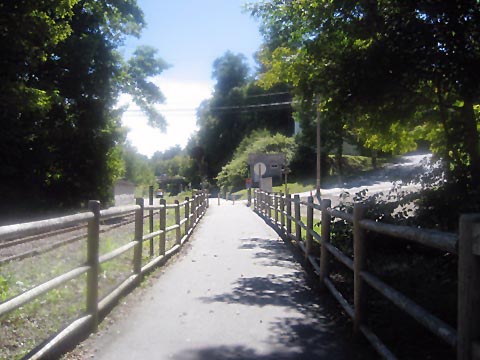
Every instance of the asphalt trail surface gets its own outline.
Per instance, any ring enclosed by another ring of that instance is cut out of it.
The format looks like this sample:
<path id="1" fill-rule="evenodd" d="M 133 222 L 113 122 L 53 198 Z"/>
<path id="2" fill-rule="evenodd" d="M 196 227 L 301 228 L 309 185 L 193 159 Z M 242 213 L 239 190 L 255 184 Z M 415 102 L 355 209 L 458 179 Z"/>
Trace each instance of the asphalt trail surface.
<path id="1" fill-rule="evenodd" d="M 366 344 L 355 344 L 350 335 L 351 327 L 339 313 L 329 294 L 318 295 L 310 286 L 311 282 L 289 248 L 269 226 L 249 208 L 240 203 L 234 204 L 223 202 L 219 207 L 216 201 L 211 201 L 211 206 L 197 228 L 183 254 L 157 278 L 151 287 L 145 289 L 140 298 L 127 300 L 135 303 L 124 316 L 113 324 L 99 336 L 94 336 L 94 359 L 179 359 L 183 360 L 238 359 L 276 360 L 297 359 L 369 359 L 376 358 Z"/>

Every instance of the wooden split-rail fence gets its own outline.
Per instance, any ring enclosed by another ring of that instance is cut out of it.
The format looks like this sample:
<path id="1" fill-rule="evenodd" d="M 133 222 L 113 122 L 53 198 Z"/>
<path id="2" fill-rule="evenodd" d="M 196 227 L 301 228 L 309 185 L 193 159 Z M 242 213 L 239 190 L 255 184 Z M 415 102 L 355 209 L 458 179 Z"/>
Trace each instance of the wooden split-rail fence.
<path id="1" fill-rule="evenodd" d="M 306 262 L 312 266 L 319 277 L 320 285 L 329 290 L 353 321 L 354 334 L 363 334 L 381 356 L 386 359 L 395 359 L 395 356 L 380 339 L 365 323 L 368 313 L 366 285 L 371 287 L 438 337 L 453 348 L 457 355 L 457 360 L 480 359 L 480 214 L 463 215 L 460 219 L 459 234 L 448 233 L 405 226 L 386 224 L 365 218 L 366 208 L 363 204 L 354 204 L 353 214 L 331 208 L 331 201 L 323 198 L 320 205 L 314 203 L 312 196 L 308 197 L 308 201 L 302 201 L 298 195 L 294 196 L 264 192 L 256 189 L 254 196 L 254 210 L 265 218 L 285 236 L 298 244 L 304 255 Z M 372 232 L 410 241 L 447 252 L 458 256 L 458 294 L 457 327 L 455 329 L 370 272 L 367 267 L 367 245 L 369 240 L 367 232 Z M 336 287 L 330 277 L 329 263 L 331 259 L 338 261 L 353 272 L 353 304 L 349 303 Z M 353 259 L 331 244 L 331 225 L 335 217 L 353 225 Z M 314 211 L 321 211 L 321 235 L 314 231 Z M 306 224 L 302 221 L 301 206 L 307 206 Z M 320 245 L 320 256 L 315 255 L 313 251 L 314 241 Z M 292 224 L 296 226 L 292 233 Z M 302 228 L 305 234 L 302 239 Z"/>
<path id="2" fill-rule="evenodd" d="M 70 226 L 88 223 L 87 246 L 87 258 L 84 264 L 30 289 L 0 304 L 0 317 L 4 316 L 37 299 L 42 295 L 66 283 L 87 273 L 85 315 L 76 319 L 56 335 L 50 341 L 34 351 L 28 359 L 39 359 L 48 358 L 65 344 L 75 337 L 96 330 L 100 319 L 116 302 L 123 294 L 139 284 L 144 274 L 163 263 L 170 257 L 177 252 L 191 234 L 208 207 L 208 194 L 204 192 L 198 192 L 191 199 L 187 197 L 183 202 L 176 201 L 172 204 L 167 204 L 162 198 L 159 205 L 153 205 L 152 196 L 147 206 L 142 198 L 136 199 L 136 205 L 121 206 L 101 210 L 101 205 L 99 201 L 89 201 L 89 211 L 62 217 L 28 223 L 4 226 L 0 227 L 0 240 L 15 237 L 38 235 Z M 105 220 L 133 214 L 135 215 L 133 240 L 105 254 L 100 255 L 99 248 L 101 240 L 100 223 Z M 99 275 L 100 265 L 116 258 L 133 250 L 133 273 L 100 300 L 99 296 Z M 142 263 L 143 259 L 142 252 L 143 245 L 147 240 L 150 244 L 150 255 L 148 263 Z M 167 250 L 166 245 L 166 237 L 169 232 L 175 232 L 175 244 Z M 159 213 L 159 230 L 154 231 L 154 212 Z M 173 212 L 174 224 L 167 227 L 167 212 Z M 144 212 L 148 212 L 149 224 L 149 231 L 144 230 Z M 159 239 L 157 253 L 153 247 L 153 238 Z"/>

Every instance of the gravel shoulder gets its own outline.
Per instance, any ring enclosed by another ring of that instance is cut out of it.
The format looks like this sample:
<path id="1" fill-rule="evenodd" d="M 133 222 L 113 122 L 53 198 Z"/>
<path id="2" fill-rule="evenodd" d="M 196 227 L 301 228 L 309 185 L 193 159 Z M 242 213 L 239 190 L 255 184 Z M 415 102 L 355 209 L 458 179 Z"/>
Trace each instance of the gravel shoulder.
<path id="1" fill-rule="evenodd" d="M 223 201 L 220 206 L 213 202 L 187 245 L 178 256 L 165 267 L 152 274 L 141 287 L 122 300 L 102 324 L 98 333 L 93 335 L 70 353 L 65 355 L 64 359 L 183 359 L 187 360 L 220 359 L 371 359 L 376 357 L 365 344 L 354 344 L 350 334 L 350 324 L 346 322 L 328 294 L 320 296 L 312 287 L 305 272 L 280 237 L 248 208 L 239 202 L 235 205 Z"/>

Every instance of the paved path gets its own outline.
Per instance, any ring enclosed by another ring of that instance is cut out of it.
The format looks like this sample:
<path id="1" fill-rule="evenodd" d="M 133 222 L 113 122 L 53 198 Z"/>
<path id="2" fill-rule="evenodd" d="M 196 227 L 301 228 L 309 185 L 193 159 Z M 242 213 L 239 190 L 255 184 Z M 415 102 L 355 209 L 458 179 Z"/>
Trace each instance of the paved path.
<path id="1" fill-rule="evenodd" d="M 243 359 L 271 360 L 304 359 L 371 359 L 374 355 L 367 349 L 355 348 L 349 334 L 350 327 L 338 316 L 330 298 L 324 299 L 317 297 L 309 286 L 302 269 L 293 257 L 292 253 L 274 231 L 269 227 L 250 209 L 241 204 L 222 203 L 219 207 L 214 200 L 181 256 L 160 275 L 152 287 L 143 292 L 140 299 L 127 299 L 137 303 L 126 316 L 110 327 L 107 332 L 95 339 L 95 359 L 176 359 L 180 360 Z"/>

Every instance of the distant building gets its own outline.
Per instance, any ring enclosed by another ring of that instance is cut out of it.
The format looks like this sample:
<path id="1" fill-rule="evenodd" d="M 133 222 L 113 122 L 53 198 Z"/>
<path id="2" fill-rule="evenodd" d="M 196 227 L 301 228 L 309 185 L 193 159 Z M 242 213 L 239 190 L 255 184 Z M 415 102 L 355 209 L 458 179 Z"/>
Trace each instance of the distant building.
<path id="1" fill-rule="evenodd" d="M 253 182 L 258 184 L 260 181 L 260 177 L 265 178 L 271 177 L 274 183 L 282 183 L 282 171 L 286 164 L 286 158 L 285 154 L 281 153 L 273 154 L 265 154 L 253 153 L 249 155 L 248 160 L 248 164 L 250 167 L 250 173 L 252 177 Z"/>
<path id="2" fill-rule="evenodd" d="M 121 179 L 116 182 L 114 186 L 114 192 L 115 206 L 127 205 L 131 205 L 135 203 L 135 184 L 132 183 L 124 179 Z"/>

